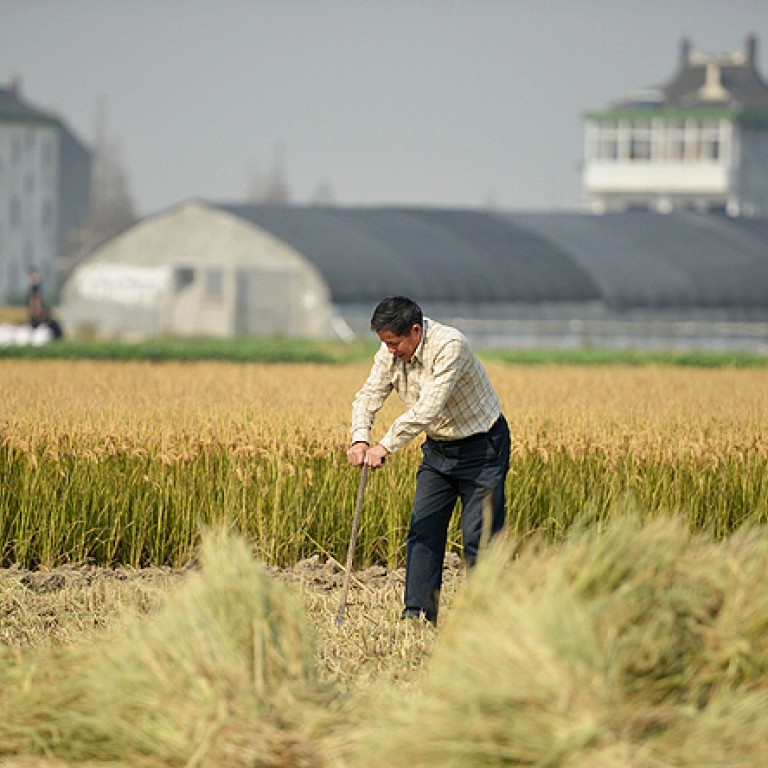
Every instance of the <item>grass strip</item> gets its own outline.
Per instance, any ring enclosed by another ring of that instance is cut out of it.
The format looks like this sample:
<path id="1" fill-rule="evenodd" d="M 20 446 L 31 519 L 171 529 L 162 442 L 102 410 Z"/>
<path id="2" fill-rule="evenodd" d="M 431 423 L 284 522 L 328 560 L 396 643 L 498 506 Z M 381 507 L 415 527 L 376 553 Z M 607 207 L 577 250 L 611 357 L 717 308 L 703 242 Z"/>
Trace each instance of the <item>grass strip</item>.
<path id="1" fill-rule="evenodd" d="M 135 361 L 169 362 L 182 361 L 275 362 L 338 364 L 369 360 L 375 351 L 375 340 L 369 339 L 348 343 L 331 341 L 274 337 L 249 337 L 226 339 L 203 338 L 160 338 L 138 342 L 61 340 L 41 347 L 19 346 L 0 347 L 0 359 L 35 359 Z M 577 350 L 513 350 L 479 349 L 482 359 L 514 365 L 639 366 L 681 366 L 703 368 L 760 368 L 768 366 L 768 356 L 756 353 L 738 352 L 671 351 L 651 352 L 591 349 Z"/>

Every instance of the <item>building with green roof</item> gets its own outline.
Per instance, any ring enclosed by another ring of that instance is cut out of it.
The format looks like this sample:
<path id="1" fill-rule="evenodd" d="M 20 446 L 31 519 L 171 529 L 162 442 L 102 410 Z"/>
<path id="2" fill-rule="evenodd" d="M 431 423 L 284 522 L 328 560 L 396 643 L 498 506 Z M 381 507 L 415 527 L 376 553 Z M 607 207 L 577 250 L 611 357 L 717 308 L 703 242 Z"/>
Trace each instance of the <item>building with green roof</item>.
<path id="1" fill-rule="evenodd" d="M 768 86 L 758 70 L 758 40 L 751 34 L 742 50 L 724 55 L 696 52 L 687 38 L 681 42 L 679 69 L 665 85 L 640 91 L 586 116 L 583 192 L 586 208 L 596 213 L 646 207 L 663 213 L 678 209 L 723 211 L 733 216 L 768 216 Z"/>

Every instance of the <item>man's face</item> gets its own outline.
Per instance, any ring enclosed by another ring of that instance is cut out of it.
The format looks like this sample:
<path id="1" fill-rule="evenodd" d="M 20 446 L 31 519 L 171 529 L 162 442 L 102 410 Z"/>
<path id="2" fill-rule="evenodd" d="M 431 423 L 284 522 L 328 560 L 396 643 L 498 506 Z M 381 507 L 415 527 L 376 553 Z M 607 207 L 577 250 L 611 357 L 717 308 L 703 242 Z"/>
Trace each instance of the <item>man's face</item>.
<path id="1" fill-rule="evenodd" d="M 378 332 L 379 339 L 386 345 L 389 352 L 404 362 L 409 362 L 411 359 L 422 338 L 422 328 L 419 324 L 414 324 L 406 335 L 401 336 L 397 335 L 391 331 L 386 330 Z"/>

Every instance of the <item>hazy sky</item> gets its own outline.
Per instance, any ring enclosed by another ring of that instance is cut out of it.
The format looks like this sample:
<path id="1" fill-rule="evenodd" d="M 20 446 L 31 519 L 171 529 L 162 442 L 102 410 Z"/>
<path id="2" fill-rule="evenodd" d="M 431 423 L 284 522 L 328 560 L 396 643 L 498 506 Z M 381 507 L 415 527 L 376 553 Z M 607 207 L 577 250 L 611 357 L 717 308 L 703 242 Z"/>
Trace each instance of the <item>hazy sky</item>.
<path id="1" fill-rule="evenodd" d="M 764 79 L 768 79 L 768 0 L 301 0 L 0 0 L 0 82 L 19 75 L 24 96 L 36 105 L 57 110 L 82 139 L 91 142 L 99 101 L 106 102 L 110 135 L 119 140 L 134 199 L 144 215 L 193 197 L 230 202 L 245 198 L 250 170 L 267 173 L 279 151 L 293 201 L 311 202 L 321 184 L 329 185 L 338 204 L 413 204 L 481 206 L 491 202 L 505 209 L 575 207 L 579 202 L 584 113 L 643 87 L 666 82 L 678 66 L 680 38 L 689 36 L 695 50 L 724 53 L 741 49 L 748 33 L 759 35 L 758 59 Z"/>

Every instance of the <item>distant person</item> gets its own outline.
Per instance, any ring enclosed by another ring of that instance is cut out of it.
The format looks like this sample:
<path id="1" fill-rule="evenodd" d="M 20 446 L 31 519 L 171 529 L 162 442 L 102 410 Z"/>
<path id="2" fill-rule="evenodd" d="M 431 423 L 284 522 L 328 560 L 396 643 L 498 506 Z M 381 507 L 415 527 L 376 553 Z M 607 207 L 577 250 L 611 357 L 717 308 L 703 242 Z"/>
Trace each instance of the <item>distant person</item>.
<path id="1" fill-rule="evenodd" d="M 36 329 L 46 319 L 42 299 L 42 292 L 39 275 L 37 271 L 34 267 L 30 267 L 27 271 L 27 280 L 28 284 L 27 301 L 28 325 Z"/>
<path id="2" fill-rule="evenodd" d="M 27 272 L 28 289 L 27 298 L 28 325 L 35 330 L 44 328 L 48 333 L 43 337 L 49 340 L 63 339 L 63 330 L 61 325 L 51 312 L 44 305 L 42 299 L 42 288 L 38 272 L 34 267 L 30 267 Z"/>
<path id="3" fill-rule="evenodd" d="M 498 399 L 485 370 L 459 331 L 423 316 L 421 308 L 408 297 L 394 296 L 381 301 L 371 317 L 371 327 L 381 341 L 368 378 L 355 397 L 352 412 L 352 444 L 347 453 L 348 463 L 380 470 L 386 457 L 425 431 L 406 549 L 406 577 L 403 618 L 424 618 L 436 624 L 448 527 L 457 500 L 461 498 L 464 559 L 468 566 L 475 565 L 484 531 L 490 535 L 502 530 L 505 519 L 505 479 L 509 468 L 510 434 Z M 370 447 L 370 433 L 375 416 L 394 389 L 408 408 L 393 424 L 378 444 Z"/>

